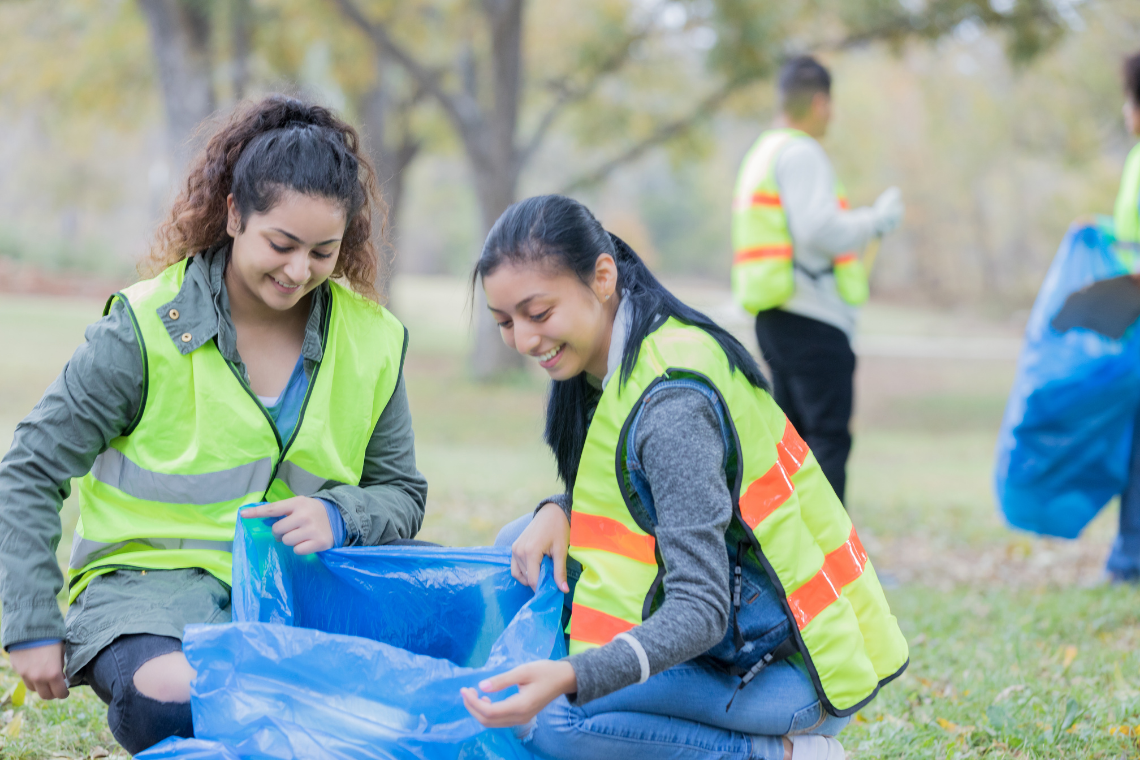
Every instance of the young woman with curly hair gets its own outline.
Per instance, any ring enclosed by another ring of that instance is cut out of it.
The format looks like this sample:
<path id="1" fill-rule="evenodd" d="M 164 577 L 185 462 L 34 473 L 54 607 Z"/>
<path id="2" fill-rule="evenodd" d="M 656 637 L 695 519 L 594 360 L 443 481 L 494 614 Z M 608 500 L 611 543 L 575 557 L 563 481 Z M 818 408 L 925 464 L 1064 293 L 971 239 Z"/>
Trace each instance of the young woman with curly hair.
<path id="1" fill-rule="evenodd" d="M 39 403 L 17 428 L 12 447 L 0 463 L 0 596 L 3 602 L 2 638 L 16 672 L 44 699 L 67 697 L 68 687 L 86 683 L 109 705 L 108 722 L 117 740 L 133 754 L 171 735 L 192 736 L 189 688 L 194 674 L 180 649 L 184 626 L 230 620 L 231 545 L 238 516 L 278 518 L 273 534 L 301 555 L 344 545 L 374 545 L 412 538 L 421 524 L 427 487 L 415 464 L 413 437 L 402 372 L 408 333 L 376 300 L 377 253 L 371 241 L 374 216 L 384 217 L 374 177 L 353 129 L 324 108 L 275 95 L 235 111 L 191 165 L 188 180 L 143 267 L 154 276 L 112 296 L 103 315 Z M 65 582 L 54 553 L 62 533 L 58 512 L 74 478 L 80 513 L 67 574 L 70 607 L 65 621 L 55 600 Z"/>

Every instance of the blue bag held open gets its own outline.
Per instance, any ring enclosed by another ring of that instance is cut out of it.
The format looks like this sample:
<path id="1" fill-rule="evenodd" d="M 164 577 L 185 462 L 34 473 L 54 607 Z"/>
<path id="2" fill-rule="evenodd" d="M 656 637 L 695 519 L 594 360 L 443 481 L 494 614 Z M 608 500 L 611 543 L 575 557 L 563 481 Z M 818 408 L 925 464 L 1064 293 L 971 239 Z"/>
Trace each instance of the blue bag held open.
<path id="1" fill-rule="evenodd" d="M 1093 224 L 1074 224 L 1062 242 L 1035 302 L 1027 327 L 1024 345 L 997 444 L 995 487 L 1000 507 L 1011 525 L 1040 534 L 1074 538 L 1109 500 L 1121 492 L 1126 484 L 1132 445 L 1133 422 L 1140 403 L 1140 331 L 1135 324 L 1140 311 L 1140 288 L 1129 275 L 1136 270 L 1136 251 L 1115 241 L 1110 221 Z"/>
<path id="2" fill-rule="evenodd" d="M 458 690 L 529 661 L 565 656 L 565 644 L 561 626 L 563 595 L 556 585 L 547 559 L 537 594 L 510 577 L 509 550 L 488 548 L 380 547 L 339 549 L 301 557 L 274 539 L 267 520 L 239 520 L 234 547 L 233 624 L 188 626 L 183 651 L 198 674 L 191 690 L 195 740 L 170 739 L 137 756 L 143 760 L 209 758 L 208 747 L 217 746 L 218 758 L 348 760 L 362 758 L 445 760 L 471 757 L 532 759 L 511 729 L 486 729 L 466 711 Z M 516 692 L 512 689 L 490 696 L 497 700 Z"/>

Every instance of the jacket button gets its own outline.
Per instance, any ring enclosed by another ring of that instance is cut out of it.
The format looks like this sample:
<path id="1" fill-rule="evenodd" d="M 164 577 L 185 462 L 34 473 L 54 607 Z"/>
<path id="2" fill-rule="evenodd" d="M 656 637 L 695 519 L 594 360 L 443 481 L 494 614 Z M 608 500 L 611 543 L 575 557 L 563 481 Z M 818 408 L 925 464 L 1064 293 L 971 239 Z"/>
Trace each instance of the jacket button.
<path id="1" fill-rule="evenodd" d="M 192 335 L 189 333 L 183 333 L 181 336 L 181 341 L 186 344 L 192 340 Z"/>
<path id="2" fill-rule="evenodd" d="M 169 310 L 168 315 L 171 320 L 178 320 L 180 314 L 178 310 L 173 308 Z"/>

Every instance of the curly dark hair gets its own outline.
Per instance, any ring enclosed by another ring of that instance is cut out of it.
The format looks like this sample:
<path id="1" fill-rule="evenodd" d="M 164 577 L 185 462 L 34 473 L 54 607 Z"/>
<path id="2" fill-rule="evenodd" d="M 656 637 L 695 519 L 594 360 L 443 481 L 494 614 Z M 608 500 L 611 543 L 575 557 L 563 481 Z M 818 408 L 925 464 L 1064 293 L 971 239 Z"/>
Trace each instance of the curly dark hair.
<path id="1" fill-rule="evenodd" d="M 374 212 L 379 216 L 383 240 L 387 209 L 379 192 L 374 170 L 361 150 L 358 132 L 326 108 L 281 95 L 271 95 L 258 102 L 239 104 L 191 163 L 185 187 L 174 202 L 166 220 L 158 228 L 152 248 L 138 269 L 145 276 L 152 276 L 171 265 L 230 240 L 227 231 L 227 196 L 232 193 L 243 225 L 251 212 L 264 213 L 274 206 L 285 190 L 334 199 L 344 206 L 347 223 L 333 277 L 345 280 L 352 289 L 371 300 L 379 301 L 375 286 L 381 262 L 372 238 Z"/>

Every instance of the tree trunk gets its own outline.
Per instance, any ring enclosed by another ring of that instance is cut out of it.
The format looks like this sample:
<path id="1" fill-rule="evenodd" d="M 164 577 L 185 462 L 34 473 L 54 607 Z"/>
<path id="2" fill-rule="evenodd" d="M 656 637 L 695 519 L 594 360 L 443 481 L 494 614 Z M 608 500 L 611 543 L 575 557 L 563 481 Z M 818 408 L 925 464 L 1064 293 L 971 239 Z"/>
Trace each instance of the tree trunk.
<path id="1" fill-rule="evenodd" d="M 488 115 L 487 126 L 476 135 L 464 135 L 478 195 L 483 224 L 483 240 L 500 216 L 516 199 L 518 179 L 521 167 L 519 150 L 516 143 L 520 94 L 524 0 L 482 0 L 491 29 L 491 49 L 494 110 Z M 523 366 L 525 360 L 518 352 L 504 344 L 497 325 L 487 309 L 483 292 L 478 288 L 475 300 L 475 339 L 471 361 L 472 373 L 477 380 L 488 381 Z"/>
<path id="2" fill-rule="evenodd" d="M 241 101 L 245 96 L 250 76 L 249 63 L 252 48 L 253 18 L 252 0 L 232 0 L 231 18 L 232 30 L 232 63 L 231 82 L 234 101 Z"/>
<path id="3" fill-rule="evenodd" d="M 206 4 L 189 0 L 139 0 L 146 19 L 157 62 L 167 120 L 167 148 L 175 170 L 174 176 L 180 176 L 194 148 L 191 139 L 198 125 L 213 112 L 215 106 L 210 49 L 211 26 Z"/>
<path id="4" fill-rule="evenodd" d="M 497 324 L 488 310 L 482 288 L 476 287 L 474 308 L 475 337 L 471 361 L 472 373 L 477 380 L 489 381 L 508 372 L 523 367 L 525 359 L 516 351 L 504 344 Z M 475 166 L 472 160 L 472 169 L 480 206 L 483 232 L 480 248 L 491 228 L 501 215 L 515 200 L 517 188 L 517 174 L 512 167 L 492 166 Z"/>

